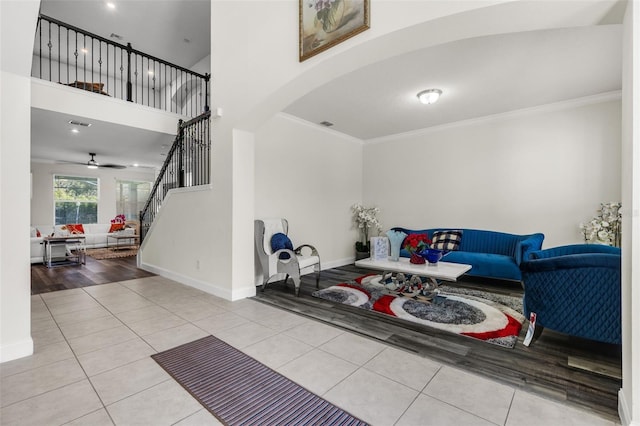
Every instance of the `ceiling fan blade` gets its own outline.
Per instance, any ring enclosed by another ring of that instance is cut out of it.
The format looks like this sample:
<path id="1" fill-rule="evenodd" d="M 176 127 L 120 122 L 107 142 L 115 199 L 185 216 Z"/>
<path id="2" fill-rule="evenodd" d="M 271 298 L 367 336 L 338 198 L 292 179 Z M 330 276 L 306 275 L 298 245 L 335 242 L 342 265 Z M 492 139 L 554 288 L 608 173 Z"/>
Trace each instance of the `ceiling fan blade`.
<path id="1" fill-rule="evenodd" d="M 116 164 L 103 164 L 98 166 L 98 167 L 103 168 L 122 169 L 125 169 L 126 167 L 127 166 Z"/>

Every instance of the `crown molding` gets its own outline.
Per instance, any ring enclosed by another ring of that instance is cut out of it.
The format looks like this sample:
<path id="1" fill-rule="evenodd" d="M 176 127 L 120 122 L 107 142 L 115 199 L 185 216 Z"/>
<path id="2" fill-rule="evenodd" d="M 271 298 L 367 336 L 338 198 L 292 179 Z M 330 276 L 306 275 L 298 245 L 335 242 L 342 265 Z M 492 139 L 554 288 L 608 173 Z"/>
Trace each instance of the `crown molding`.
<path id="1" fill-rule="evenodd" d="M 515 118 L 530 115 L 556 111 L 615 100 L 620 100 L 622 96 L 621 90 L 619 90 L 563 101 L 527 108 L 491 115 L 454 122 L 397 134 L 364 140 L 363 143 L 367 145 L 392 141 L 419 136 L 456 128 Z"/>

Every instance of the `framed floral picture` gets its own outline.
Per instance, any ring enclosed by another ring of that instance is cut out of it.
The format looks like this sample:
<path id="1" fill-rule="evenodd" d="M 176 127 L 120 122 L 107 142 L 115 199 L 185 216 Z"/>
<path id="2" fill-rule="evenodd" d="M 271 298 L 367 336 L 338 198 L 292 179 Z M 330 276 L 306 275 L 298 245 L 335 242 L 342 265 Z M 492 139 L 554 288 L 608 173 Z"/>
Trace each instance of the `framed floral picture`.
<path id="1" fill-rule="evenodd" d="M 299 58 L 301 62 L 336 45 L 353 36 L 369 28 L 369 14 L 370 0 L 299 0 Z"/>

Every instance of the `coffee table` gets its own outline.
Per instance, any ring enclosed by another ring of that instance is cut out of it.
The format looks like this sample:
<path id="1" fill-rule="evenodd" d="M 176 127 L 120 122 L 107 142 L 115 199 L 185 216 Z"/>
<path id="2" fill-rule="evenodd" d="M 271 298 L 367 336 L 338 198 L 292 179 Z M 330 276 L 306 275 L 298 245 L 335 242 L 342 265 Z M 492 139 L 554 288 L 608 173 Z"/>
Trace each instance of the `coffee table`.
<path id="1" fill-rule="evenodd" d="M 380 260 L 374 260 L 367 258 L 355 262 L 355 266 L 382 271 L 383 282 L 389 276 L 392 280 L 390 284 L 385 285 L 386 289 L 394 293 L 410 297 L 421 296 L 427 299 L 433 298 L 436 294 L 440 281 L 446 281 L 455 282 L 461 276 L 472 268 L 472 265 L 455 263 L 440 261 L 435 264 L 426 263 L 424 264 L 414 264 L 410 263 L 408 258 L 401 258 L 397 261 L 391 261 L 389 258 Z M 409 274 L 413 276 L 407 281 L 404 274 Z M 424 277 L 428 279 L 424 284 L 419 277 Z"/>
<path id="2" fill-rule="evenodd" d="M 140 237 L 134 234 L 109 234 L 107 237 L 107 248 L 111 248 L 113 250 L 117 250 L 127 248 L 134 248 L 138 246 Z M 116 244 L 110 244 L 110 240 L 114 240 Z"/>

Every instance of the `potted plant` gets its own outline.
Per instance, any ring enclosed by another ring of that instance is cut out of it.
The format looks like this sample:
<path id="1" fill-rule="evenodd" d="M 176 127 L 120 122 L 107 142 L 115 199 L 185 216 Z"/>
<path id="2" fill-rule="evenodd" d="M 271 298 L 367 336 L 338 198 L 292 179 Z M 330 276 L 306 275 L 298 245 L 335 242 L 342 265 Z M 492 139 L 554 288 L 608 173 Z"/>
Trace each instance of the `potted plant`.
<path id="1" fill-rule="evenodd" d="M 356 260 L 370 257 L 370 243 L 369 239 L 371 230 L 375 230 L 377 236 L 382 230 L 382 228 L 376 216 L 379 211 L 377 207 L 364 208 L 361 204 L 357 203 L 352 206 L 353 218 L 354 223 L 360 232 L 361 239 L 355 243 L 356 255 Z"/>

